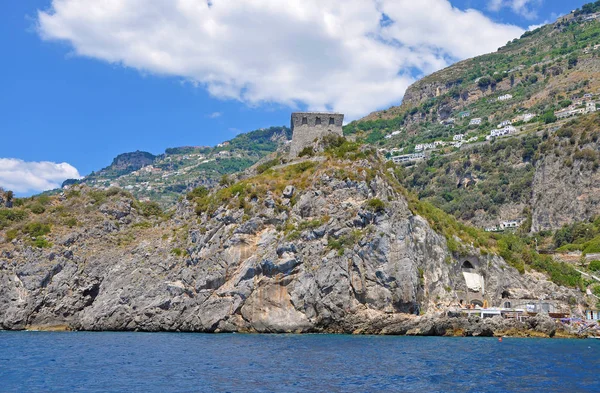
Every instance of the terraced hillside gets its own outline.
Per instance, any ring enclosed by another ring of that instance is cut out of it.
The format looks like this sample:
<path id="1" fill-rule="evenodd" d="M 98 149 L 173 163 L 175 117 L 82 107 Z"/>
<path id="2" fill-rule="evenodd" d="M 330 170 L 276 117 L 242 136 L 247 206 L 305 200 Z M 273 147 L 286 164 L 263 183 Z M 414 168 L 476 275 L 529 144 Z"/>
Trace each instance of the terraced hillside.
<path id="1" fill-rule="evenodd" d="M 211 187 L 219 183 L 220 179 L 224 176 L 245 170 L 268 154 L 276 150 L 291 138 L 291 131 L 285 127 L 272 127 L 240 135 L 215 147 L 189 147 L 167 148 L 164 154 L 156 156 L 146 152 L 125 153 L 116 157 L 111 165 L 78 181 L 69 180 L 62 185 L 67 186 L 78 183 L 85 184 L 101 190 L 106 190 L 113 187 L 123 188 L 139 199 L 158 202 L 164 207 L 173 205 L 183 195 L 195 187 L 202 185 Z"/>
<path id="2" fill-rule="evenodd" d="M 535 232 L 559 228 L 565 224 L 587 219 L 599 214 L 600 117 L 596 112 L 600 105 L 600 1 L 561 18 L 557 22 L 527 33 L 493 53 L 464 61 L 422 79 L 409 88 L 401 106 L 374 113 L 345 127 L 345 133 L 377 147 L 382 154 L 404 168 L 404 184 L 435 205 L 469 223 L 494 230 L 507 223 L 515 223 Z"/>

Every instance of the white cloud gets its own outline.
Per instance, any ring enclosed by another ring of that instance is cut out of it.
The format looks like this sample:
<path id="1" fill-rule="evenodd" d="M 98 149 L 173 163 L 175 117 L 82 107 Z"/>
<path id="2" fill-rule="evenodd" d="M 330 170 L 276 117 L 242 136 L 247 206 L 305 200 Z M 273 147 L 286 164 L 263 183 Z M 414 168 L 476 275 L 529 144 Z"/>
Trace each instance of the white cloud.
<path id="1" fill-rule="evenodd" d="M 498 11 L 503 8 L 510 8 L 513 12 L 526 18 L 527 19 L 533 19 L 537 18 L 537 10 L 542 4 L 543 0 L 490 0 L 487 8 L 493 11 Z"/>
<path id="2" fill-rule="evenodd" d="M 212 113 L 207 115 L 208 118 L 215 119 L 220 117 L 224 114 L 221 112 L 214 112 Z"/>
<path id="3" fill-rule="evenodd" d="M 81 178 L 77 169 L 67 163 L 41 162 L 27 162 L 19 159 L 7 158 L 0 158 L 0 187 L 22 194 L 27 194 L 49 190 L 59 187 L 64 180 L 72 178 Z"/>
<path id="4" fill-rule="evenodd" d="M 527 30 L 529 31 L 533 31 L 544 26 L 549 23 L 550 23 L 550 21 L 546 21 L 540 24 L 530 25 Z"/>
<path id="5" fill-rule="evenodd" d="M 447 0 L 346 0 L 342 3 L 337 0 L 201 0 L 53 0 L 51 10 L 38 12 L 39 34 L 45 40 L 62 40 L 69 43 L 77 55 L 90 57 L 156 74 L 182 77 L 204 87 L 216 98 L 241 100 L 249 105 L 276 103 L 294 108 L 305 105 L 312 110 L 326 109 L 345 112 L 348 119 L 354 119 L 373 110 L 397 104 L 416 74 L 429 73 L 444 67 L 454 61 L 492 51 L 524 32 L 520 27 L 495 23 L 478 11 L 454 9 Z"/>

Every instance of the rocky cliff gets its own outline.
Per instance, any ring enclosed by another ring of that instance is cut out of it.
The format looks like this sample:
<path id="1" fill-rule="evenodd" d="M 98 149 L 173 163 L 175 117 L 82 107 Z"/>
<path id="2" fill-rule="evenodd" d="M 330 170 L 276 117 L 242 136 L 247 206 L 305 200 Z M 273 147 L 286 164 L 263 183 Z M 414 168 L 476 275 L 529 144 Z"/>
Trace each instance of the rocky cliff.
<path id="1" fill-rule="evenodd" d="M 350 160 L 346 154 L 285 163 L 211 193 L 199 192 L 165 216 L 134 200 L 127 193 L 115 190 L 102 194 L 81 185 L 48 202 L 45 212 L 27 221 L 16 221 L 0 233 L 0 328 L 9 329 L 56 327 L 90 330 L 196 331 L 211 332 L 331 332 L 437 334 L 467 329 L 467 334 L 484 334 L 509 327 L 497 320 L 495 325 L 436 318 L 450 308 L 476 300 L 499 306 L 512 299 L 554 299 L 558 311 L 578 310 L 575 305 L 583 301 L 579 291 L 557 286 L 538 273 L 521 274 L 502 259 L 461 239 L 461 232 L 449 239 L 440 233 L 440 224 L 415 214 L 415 208 L 393 176 L 371 152 L 354 152 Z M 465 270 L 483 279 L 485 288 L 467 288 Z"/>

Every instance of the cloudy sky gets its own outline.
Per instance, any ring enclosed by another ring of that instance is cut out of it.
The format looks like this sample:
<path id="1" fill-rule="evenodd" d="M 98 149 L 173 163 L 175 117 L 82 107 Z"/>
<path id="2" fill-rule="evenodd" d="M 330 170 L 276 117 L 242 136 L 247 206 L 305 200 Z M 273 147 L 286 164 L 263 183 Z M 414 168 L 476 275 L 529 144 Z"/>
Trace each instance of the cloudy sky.
<path id="1" fill-rule="evenodd" d="M 288 124 L 290 110 L 333 110 L 345 113 L 348 121 L 362 117 L 372 111 L 399 104 L 407 87 L 420 77 L 460 60 L 493 51 L 535 25 L 543 24 L 586 3 L 579 0 L 155 0 L 22 0 L 8 2 L 0 15 L 0 47 L 5 59 L 0 66 L 0 137 L 0 185 L 25 195 L 57 186 L 63 179 L 84 175 L 108 165 L 116 154 L 140 149 L 160 154 L 167 147 L 190 145 L 212 145 L 243 132 L 267 126 Z"/>

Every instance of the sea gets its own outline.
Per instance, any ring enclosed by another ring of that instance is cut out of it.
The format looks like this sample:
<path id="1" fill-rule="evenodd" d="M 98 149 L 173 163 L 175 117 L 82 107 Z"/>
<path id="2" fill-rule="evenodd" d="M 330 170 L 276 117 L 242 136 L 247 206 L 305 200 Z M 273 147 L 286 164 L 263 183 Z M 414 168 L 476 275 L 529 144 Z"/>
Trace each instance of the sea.
<path id="1" fill-rule="evenodd" d="M 342 392 L 600 392 L 600 340 L 526 339 L 516 338 L 461 338 L 328 335 L 290 335 L 210 334 L 175 333 L 0 332 L 0 392 Z"/>

